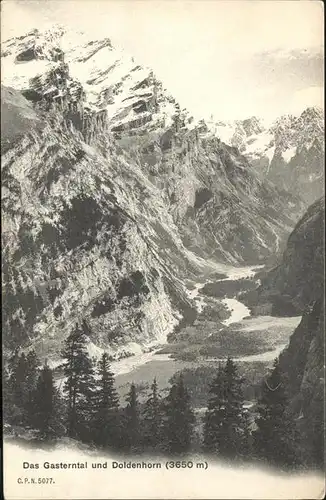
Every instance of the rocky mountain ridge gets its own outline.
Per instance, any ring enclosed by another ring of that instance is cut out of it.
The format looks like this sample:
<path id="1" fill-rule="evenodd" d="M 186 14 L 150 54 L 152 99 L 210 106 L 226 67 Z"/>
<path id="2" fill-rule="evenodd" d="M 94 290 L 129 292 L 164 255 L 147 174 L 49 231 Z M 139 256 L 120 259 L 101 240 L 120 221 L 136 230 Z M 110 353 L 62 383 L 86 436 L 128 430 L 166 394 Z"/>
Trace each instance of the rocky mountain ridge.
<path id="1" fill-rule="evenodd" d="M 114 143 L 110 144 L 106 136 L 98 136 L 98 147 L 105 147 L 106 157 L 86 144 L 78 134 L 73 134 L 60 115 L 53 113 L 50 120 L 47 112 L 48 123 L 41 130 L 30 122 L 30 131 L 4 154 L 2 164 L 4 316 L 5 345 L 10 348 L 32 341 L 42 355 L 54 352 L 60 340 L 79 317 L 87 320 L 95 346 L 111 346 L 113 355 L 118 348 L 122 337 L 126 352 L 137 347 L 137 342 L 145 344 L 163 339 L 180 318 L 180 311 L 172 304 L 169 292 L 178 298 L 179 304 L 188 303 L 183 284 L 178 276 L 195 274 L 197 263 L 192 262 L 182 244 L 178 232 L 157 191 L 134 164 L 130 164 Z"/>
<path id="2" fill-rule="evenodd" d="M 325 321 L 324 296 L 311 302 L 304 312 L 301 322 L 292 335 L 288 346 L 280 356 L 280 365 L 287 378 L 287 388 L 291 404 L 291 412 L 296 416 L 300 433 L 300 437 L 305 453 L 304 459 L 316 466 L 324 468 L 324 414 L 325 380 L 324 360 L 325 352 Z"/>
<path id="3" fill-rule="evenodd" d="M 248 293 L 248 303 L 253 305 L 258 304 L 258 310 L 266 308 L 272 315 L 292 315 L 301 314 L 313 302 L 320 299 L 323 293 L 324 281 L 324 253 L 325 199 L 321 198 L 311 205 L 294 229 L 290 235 L 280 264 L 268 272 L 266 276 L 261 279 L 261 285 L 257 290 Z"/>
<path id="4" fill-rule="evenodd" d="M 325 372 L 324 365 L 325 347 L 324 270 L 325 243 L 324 239 L 325 217 L 325 201 L 324 197 L 313 204 L 301 219 L 290 236 L 280 265 L 268 273 L 257 290 L 248 294 L 247 299 L 255 311 L 259 313 L 263 310 L 272 314 L 289 315 L 302 314 L 302 320 L 292 335 L 288 346 L 281 354 L 279 358 L 281 368 L 286 377 L 286 386 L 291 405 L 290 411 L 294 414 L 298 422 L 302 447 L 305 452 L 304 460 L 320 467 L 324 462 L 324 418 Z"/>
<path id="5" fill-rule="evenodd" d="M 268 179 L 281 189 L 285 189 L 303 199 L 307 207 L 323 194 L 324 162 L 324 112 L 319 107 L 311 107 L 305 109 L 300 116 L 286 115 L 282 116 L 270 125 L 255 117 L 233 123 L 210 123 L 210 128 L 227 143 L 238 148 L 241 153 L 246 156 L 262 179 Z"/>
<path id="6" fill-rule="evenodd" d="M 127 56 L 113 48 L 109 39 L 90 41 L 83 35 L 76 35 L 78 41 L 58 27 L 54 32 L 42 34 L 36 32 L 3 44 L 4 82 L 19 90 L 35 104 L 45 100 L 47 108 L 56 104 L 74 128 L 92 134 L 89 122 L 102 120 L 126 152 L 132 155 L 151 182 L 161 190 L 179 227 L 186 245 L 204 257 L 211 256 L 234 263 L 251 260 L 255 264 L 259 258 L 268 256 L 271 249 L 278 250 L 281 241 L 289 231 L 296 217 L 293 212 L 303 209 L 298 201 L 259 181 L 247 162 L 234 150 L 226 146 L 211 134 L 203 121 L 196 123 L 186 110 L 181 110 L 179 105 L 156 78 L 150 70 L 135 63 L 132 57 Z M 27 50 L 29 55 L 27 62 L 21 62 L 26 56 Z M 221 234 L 217 240 L 216 233 Z"/>
<path id="7" fill-rule="evenodd" d="M 8 87 L 2 93 L 2 106 L 5 111 L 2 140 L 4 146 L 2 164 L 4 229 L 3 236 L 4 317 L 5 344 L 8 349 L 32 344 L 41 356 L 58 356 L 58 346 L 76 321 L 84 321 L 89 329 L 90 347 L 93 353 L 107 346 L 112 355 L 126 355 L 165 339 L 192 304 L 186 292 L 185 279 L 194 279 L 208 267 L 210 258 L 226 264 L 257 263 L 279 249 L 302 207 L 296 199 L 259 180 L 247 161 L 235 149 L 224 144 L 210 133 L 204 122 L 194 123 L 186 110 L 182 110 L 151 72 L 113 48 L 109 39 L 90 41 L 57 28 L 43 34 L 36 30 L 22 37 L 11 39 L 2 45 L 3 81 Z"/>

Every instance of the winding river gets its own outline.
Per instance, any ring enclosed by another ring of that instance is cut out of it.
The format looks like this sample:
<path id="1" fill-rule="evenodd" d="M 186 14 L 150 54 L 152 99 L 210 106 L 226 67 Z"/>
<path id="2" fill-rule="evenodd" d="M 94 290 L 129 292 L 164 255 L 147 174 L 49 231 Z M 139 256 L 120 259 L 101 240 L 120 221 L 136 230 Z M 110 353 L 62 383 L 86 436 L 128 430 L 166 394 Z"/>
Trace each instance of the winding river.
<path id="1" fill-rule="evenodd" d="M 243 318 L 250 316 L 250 312 L 249 308 L 242 303 L 236 299 L 232 298 L 226 298 L 221 301 L 229 310 L 231 313 L 230 317 L 223 321 L 223 324 L 227 326 L 231 324 L 240 322 Z"/>
<path id="2" fill-rule="evenodd" d="M 256 354 L 235 357 L 238 362 L 262 362 L 271 363 L 287 345 L 284 341 L 284 336 L 279 335 L 279 331 L 286 330 L 288 338 L 300 321 L 302 317 L 288 318 L 274 318 L 269 316 L 251 317 L 249 308 L 235 298 L 213 299 L 225 305 L 230 311 L 230 317 L 223 321 L 224 326 L 232 328 L 229 335 L 236 334 L 235 323 L 241 332 L 257 332 L 257 335 L 266 332 L 266 336 L 273 337 L 271 331 L 275 326 L 275 342 L 264 352 Z M 192 368 L 202 364 L 215 364 L 220 358 L 211 358 L 198 361 L 185 361 L 173 359 L 170 354 L 160 354 L 161 346 L 153 351 L 126 358 L 112 363 L 112 369 L 116 377 L 117 386 L 126 387 L 131 381 L 140 384 L 150 384 L 155 376 L 159 384 L 162 388 L 167 386 L 170 379 L 176 371 L 186 368 Z M 188 295 L 195 303 L 199 314 L 205 309 L 207 297 L 201 295 L 200 290 L 205 286 L 205 282 L 197 283 L 188 291 Z M 227 272 L 227 279 L 240 279 L 254 275 L 257 270 L 255 266 L 255 271 L 251 268 L 230 268 Z"/>

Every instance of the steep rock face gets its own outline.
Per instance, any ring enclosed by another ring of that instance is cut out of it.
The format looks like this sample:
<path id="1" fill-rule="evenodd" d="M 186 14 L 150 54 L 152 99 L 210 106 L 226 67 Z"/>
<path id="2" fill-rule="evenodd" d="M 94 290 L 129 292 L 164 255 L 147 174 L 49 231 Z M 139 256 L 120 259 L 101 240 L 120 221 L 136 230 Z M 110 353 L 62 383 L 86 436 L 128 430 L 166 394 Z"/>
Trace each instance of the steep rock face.
<path id="1" fill-rule="evenodd" d="M 30 127 L 34 126 L 40 129 L 42 128 L 42 124 L 30 103 L 23 98 L 23 96 L 16 92 L 14 89 L 2 87 L 1 126 L 1 152 L 4 153 L 14 145 L 16 141 L 29 131 Z"/>
<path id="2" fill-rule="evenodd" d="M 323 195 L 324 159 L 324 112 L 318 108 L 312 107 L 306 109 L 300 116 L 284 115 L 277 120 L 271 126 L 267 126 L 255 117 L 234 123 L 223 123 L 211 124 L 211 128 L 215 131 L 216 135 L 229 144 L 237 147 L 242 154 L 246 156 L 262 179 L 268 179 L 281 189 L 285 189 L 293 194 L 302 198 L 307 206 Z"/>
<path id="3" fill-rule="evenodd" d="M 123 355 L 165 339 L 192 304 L 186 294 L 185 279 L 195 279 L 208 265 L 202 258 L 213 257 L 228 263 L 255 263 L 279 249 L 300 208 L 296 200 L 259 180 L 246 160 L 211 134 L 204 122 L 195 122 L 162 87 L 152 73 L 112 47 L 110 40 L 86 40 L 78 35 L 74 38 L 59 28 L 43 33 L 36 31 L 3 44 L 3 80 L 11 87 L 2 93 L 2 105 L 7 113 L 4 129 L 8 132 L 2 163 L 3 199 L 3 227 L 4 331 L 6 348 L 33 345 L 40 356 L 58 357 L 60 344 L 77 321 L 85 321 L 89 330 L 90 348 L 94 354 L 102 347 L 109 348 L 112 355 Z"/>
<path id="4" fill-rule="evenodd" d="M 132 129 L 119 134 L 118 141 L 126 149 L 137 156 L 145 174 L 165 194 L 174 220 L 180 229 L 184 242 L 188 248 L 204 257 L 213 257 L 222 261 L 234 263 L 243 262 L 254 263 L 269 256 L 271 247 L 277 252 L 291 223 L 293 207 L 299 205 L 291 196 L 259 181 L 246 160 L 238 155 L 237 151 L 227 146 L 209 134 L 202 125 L 189 130 L 186 123 L 186 112 L 175 115 L 173 124 L 168 128 L 156 128 L 153 132 L 144 124 L 142 135 L 134 136 Z"/>
<path id="5" fill-rule="evenodd" d="M 4 82 L 22 91 L 26 97 L 35 101 L 35 105 L 60 108 L 74 128 L 81 131 L 86 142 L 94 140 L 89 122 L 100 119 L 122 147 L 139 165 L 150 182 L 161 191 L 174 222 L 178 227 L 184 243 L 188 248 L 206 258 L 210 256 L 229 263 L 256 263 L 278 250 L 303 207 L 298 200 L 266 183 L 259 180 L 249 164 L 236 150 L 220 142 L 210 131 L 204 121 L 195 122 L 186 110 L 181 110 L 179 105 L 156 78 L 151 70 L 136 64 L 133 58 L 114 48 L 109 39 L 89 41 L 85 35 L 77 34 L 73 36 L 58 28 L 48 33 L 33 32 L 24 38 L 10 40 L 3 45 Z M 32 46 L 35 54 L 19 61 Z M 246 129 L 251 130 L 250 124 L 246 124 Z"/>
<path id="6" fill-rule="evenodd" d="M 324 197 L 313 204 L 298 223 L 290 236 L 280 265 L 271 270 L 261 281 L 261 286 L 253 292 L 248 293 L 246 300 L 258 311 L 269 305 L 269 311 L 276 315 L 293 315 L 302 313 L 309 304 L 322 296 L 324 283 L 324 228 L 325 220 L 324 216 L 325 204 Z"/>
<path id="7" fill-rule="evenodd" d="M 158 191 L 144 176 L 137 165 L 129 162 L 113 139 L 102 133 L 100 126 L 96 131 L 97 141 L 92 147 L 86 144 L 81 134 L 72 132 L 69 124 L 55 110 L 34 113 L 26 133 L 24 121 L 16 120 L 15 141 L 2 157 L 2 171 L 4 319 L 4 345 L 10 349 L 23 345 L 33 345 L 41 356 L 59 356 L 58 347 L 76 321 L 85 320 L 90 332 L 91 347 L 110 347 L 112 355 L 133 352 L 137 346 L 162 341 L 180 319 L 183 305 L 190 307 L 180 277 L 196 273 L 196 266 L 183 246 L 177 230 Z M 24 117 L 28 102 L 12 89 L 9 95 L 15 114 Z M 1 96 L 5 106 L 8 92 L 4 91 Z"/>
<path id="8" fill-rule="evenodd" d="M 290 236 L 280 265 L 268 273 L 257 290 L 248 293 L 243 299 L 259 314 L 264 313 L 278 315 L 302 315 L 302 320 L 292 335 L 288 346 L 279 356 L 281 370 L 285 375 L 286 388 L 290 401 L 289 411 L 293 414 L 297 421 L 303 454 L 302 460 L 309 465 L 323 466 L 324 460 L 324 398 L 325 394 L 324 371 L 325 339 L 324 319 L 325 315 L 324 306 L 324 214 L 325 206 L 324 199 L 320 199 L 309 208 Z"/>
<path id="9" fill-rule="evenodd" d="M 280 356 L 280 362 L 282 367 L 288 376 L 288 380 L 289 390 L 292 396 L 297 398 L 292 402 L 298 412 L 303 411 L 306 416 L 309 412 L 309 408 L 314 398 L 313 392 L 320 393 L 321 385 L 323 380 L 324 338 L 324 304 L 321 296 L 319 299 L 312 301 L 310 305 L 306 307 L 301 322 L 291 337 L 289 345 L 285 351 Z"/>
<path id="10" fill-rule="evenodd" d="M 317 300 L 313 300 L 305 310 L 301 322 L 292 335 L 288 346 L 280 356 L 280 367 L 286 375 L 287 389 L 291 404 L 290 411 L 296 416 L 300 433 L 300 438 L 304 454 L 303 459 L 306 463 L 324 467 L 324 399 L 325 395 L 324 362 L 325 351 L 324 298 L 322 294 Z"/>

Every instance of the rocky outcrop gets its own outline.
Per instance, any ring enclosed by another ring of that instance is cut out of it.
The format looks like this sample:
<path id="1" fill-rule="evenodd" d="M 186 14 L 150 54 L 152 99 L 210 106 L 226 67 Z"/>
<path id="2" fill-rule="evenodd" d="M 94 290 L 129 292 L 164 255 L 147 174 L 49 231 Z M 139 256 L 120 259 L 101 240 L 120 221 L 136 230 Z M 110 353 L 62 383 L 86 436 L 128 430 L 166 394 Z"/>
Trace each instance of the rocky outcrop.
<path id="1" fill-rule="evenodd" d="M 324 361 L 325 353 L 325 322 L 324 297 L 320 298 L 308 310 L 292 338 L 288 349 L 281 358 L 280 362 L 292 383 L 291 391 L 293 411 L 298 415 L 299 422 L 302 418 L 302 434 L 311 463 L 324 467 L 324 425 L 325 381 Z M 293 371 L 294 364 L 298 366 L 297 374 L 300 384 L 293 382 Z M 301 344 L 301 349 L 295 350 L 295 345 Z M 299 361 L 303 361 L 300 366 Z"/>
<path id="2" fill-rule="evenodd" d="M 310 384 L 318 390 L 318 387 L 323 378 L 323 361 L 324 343 L 323 339 L 324 331 L 324 305 L 322 297 L 312 301 L 310 305 L 305 308 L 301 322 L 291 337 L 289 345 L 285 351 L 280 356 L 280 362 L 288 377 L 289 392 L 298 396 L 301 392 L 302 396 Z M 297 401 L 297 409 L 301 411 L 301 407 Z"/>
<path id="3" fill-rule="evenodd" d="M 86 320 L 90 334 L 90 349 L 108 348 L 113 356 L 135 352 L 141 346 L 163 341 L 182 316 L 183 307 L 191 308 L 181 277 L 196 274 L 196 262 L 191 260 L 182 244 L 179 234 L 157 190 L 146 179 L 136 164 L 130 163 L 112 139 L 98 135 L 96 145 L 88 146 L 81 135 L 62 125 L 62 116 L 42 114 L 35 112 L 28 131 L 16 121 L 16 138 L 2 158 L 3 258 L 3 280 L 4 284 L 3 319 L 4 344 L 7 349 L 32 345 L 41 357 L 56 358 L 59 354 L 58 348 L 62 340 L 76 321 Z M 17 95 L 16 112 L 30 108 L 22 96 Z M 37 125 L 40 121 L 44 124 L 42 130 Z M 44 121 L 50 115 L 51 124 Z"/>
<path id="4" fill-rule="evenodd" d="M 317 299 L 312 301 L 305 309 L 301 322 L 292 335 L 288 347 L 281 354 L 279 359 L 281 369 L 285 375 L 286 386 L 291 405 L 289 410 L 295 416 L 300 434 L 300 441 L 303 452 L 302 460 L 309 465 L 324 467 L 324 402 L 325 392 L 324 363 L 325 349 L 324 298 L 323 294 Z"/>
<path id="5" fill-rule="evenodd" d="M 292 335 L 288 346 L 281 354 L 279 358 L 281 369 L 285 376 L 286 389 L 291 403 L 289 411 L 293 413 L 298 425 L 302 454 L 302 461 L 310 465 L 323 466 L 324 456 L 324 359 L 325 352 L 324 327 L 324 215 L 325 206 L 324 199 L 320 199 L 311 206 L 290 235 L 281 264 L 261 278 L 261 286 L 256 290 L 241 297 L 258 314 L 268 314 L 286 316 L 302 315 L 302 320 Z"/>
<path id="6" fill-rule="evenodd" d="M 2 97 L 1 104 L 1 152 L 3 154 L 14 145 L 29 131 L 32 126 L 40 130 L 43 126 L 42 122 L 30 103 L 26 101 L 20 93 L 11 88 L 1 87 L 1 93 Z"/>
<path id="7" fill-rule="evenodd" d="M 308 305 L 322 296 L 324 283 L 324 214 L 325 206 L 324 197 L 311 206 L 296 226 L 289 238 L 281 263 L 269 272 L 261 281 L 261 285 L 256 291 L 248 293 L 245 300 L 252 305 L 254 311 L 261 312 L 261 306 L 271 305 L 271 314 L 276 315 L 287 315 L 291 316 L 302 313 Z"/>
<path id="8" fill-rule="evenodd" d="M 244 157 L 239 156 L 237 150 L 229 147 L 205 131 L 201 132 L 197 127 L 189 130 L 187 126 L 187 114 L 181 112 L 169 128 L 155 128 L 154 132 L 135 137 L 126 132 L 118 138 L 120 144 L 128 144 L 128 152 L 136 154 L 144 172 L 158 188 L 164 192 L 168 200 L 171 213 L 182 234 L 183 240 L 187 247 L 204 257 L 213 257 L 222 261 L 254 263 L 269 256 L 271 247 L 277 252 L 291 223 L 292 206 L 297 205 L 291 196 L 280 192 L 271 185 L 265 185 L 257 177 Z M 199 193 L 210 194 L 199 201 Z M 287 209 L 282 211 L 281 206 Z"/>
<path id="9" fill-rule="evenodd" d="M 80 82 L 71 77 L 69 71 L 69 65 L 65 63 L 63 51 L 59 60 L 55 59 L 56 65 L 43 75 L 38 75 L 30 79 L 28 88 L 23 90 L 22 94 L 25 98 L 33 103 L 35 110 L 46 111 L 49 116 L 53 115 L 57 118 L 61 118 L 64 126 L 69 128 L 74 132 L 80 132 L 85 142 L 89 144 L 97 138 L 99 134 L 106 132 L 108 128 L 107 113 L 105 109 L 99 111 L 90 109 L 85 103 L 85 93 Z"/>

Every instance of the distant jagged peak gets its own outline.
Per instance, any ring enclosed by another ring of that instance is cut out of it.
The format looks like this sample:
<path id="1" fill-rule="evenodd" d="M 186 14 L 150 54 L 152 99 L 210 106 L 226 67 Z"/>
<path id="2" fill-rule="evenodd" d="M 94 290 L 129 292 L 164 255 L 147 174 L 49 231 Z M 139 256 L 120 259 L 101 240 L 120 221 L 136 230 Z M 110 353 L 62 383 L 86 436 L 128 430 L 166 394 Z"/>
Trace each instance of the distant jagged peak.
<path id="1" fill-rule="evenodd" d="M 67 31 L 64 25 L 55 23 L 46 27 L 44 31 L 42 31 L 38 30 L 38 32 L 45 40 L 52 41 L 56 41 L 61 39 L 61 38 L 66 32 Z"/>
<path id="2" fill-rule="evenodd" d="M 108 46 L 112 48 L 111 40 L 107 37 L 96 39 L 86 32 L 70 29 L 61 24 L 53 24 L 46 27 L 42 30 L 36 29 L 30 31 L 23 35 L 19 36 L 13 37 L 3 42 L 2 47 L 2 57 L 12 56 L 16 58 L 14 63 L 24 62 L 28 62 L 32 60 L 42 59 L 46 59 L 50 61 L 57 61 L 53 54 L 57 51 L 67 53 L 73 49 L 80 48 L 84 48 L 90 45 L 95 45 Z"/>
<path id="3" fill-rule="evenodd" d="M 269 119 L 254 115 L 248 118 L 232 120 L 214 120 L 213 118 L 207 122 L 212 130 L 216 129 L 219 132 L 228 130 L 229 137 L 236 133 L 238 135 L 240 134 L 247 137 L 254 136 L 264 132 L 273 132 L 277 130 L 296 129 L 302 128 L 302 124 L 309 124 L 314 123 L 323 125 L 324 117 L 324 111 L 322 107 L 316 106 L 311 106 L 306 108 L 300 113 L 296 114 L 292 113 L 285 113 L 274 119 L 269 118 Z"/>
<path id="4" fill-rule="evenodd" d="M 291 128 L 295 125 L 298 120 L 299 117 L 292 114 L 284 114 L 277 118 L 272 124 L 270 128 L 272 132 L 273 131 L 279 129 L 287 129 Z"/>
<path id="5" fill-rule="evenodd" d="M 322 122 L 324 118 L 324 112 L 322 108 L 317 106 L 311 106 L 304 109 L 301 113 L 296 115 L 292 114 L 285 114 L 276 119 L 273 124 L 271 128 L 280 127 L 296 127 L 302 123 L 302 122 L 306 123 L 313 122 Z"/>
<path id="6" fill-rule="evenodd" d="M 261 119 L 256 116 L 253 116 L 246 119 L 242 120 L 238 122 L 238 125 L 242 127 L 245 132 L 246 136 L 249 136 L 260 133 L 264 130 L 264 126 Z"/>
<path id="7" fill-rule="evenodd" d="M 324 111 L 323 111 L 322 107 L 318 106 L 309 106 L 311 107 L 307 107 L 301 114 L 302 119 L 303 118 L 307 117 L 308 118 L 315 118 L 322 119 L 324 115 Z"/>
<path id="8" fill-rule="evenodd" d="M 48 44 L 52 45 L 58 43 L 58 42 L 65 32 L 63 26 L 56 24 L 46 28 L 44 30 L 34 29 L 29 31 L 22 35 L 12 37 L 5 41 L 4 41 L 2 45 L 4 49 L 2 55 L 5 56 L 11 55 L 13 53 L 18 51 L 25 46 L 29 46 L 32 44 L 37 45 Z"/>

